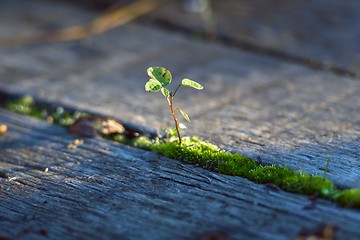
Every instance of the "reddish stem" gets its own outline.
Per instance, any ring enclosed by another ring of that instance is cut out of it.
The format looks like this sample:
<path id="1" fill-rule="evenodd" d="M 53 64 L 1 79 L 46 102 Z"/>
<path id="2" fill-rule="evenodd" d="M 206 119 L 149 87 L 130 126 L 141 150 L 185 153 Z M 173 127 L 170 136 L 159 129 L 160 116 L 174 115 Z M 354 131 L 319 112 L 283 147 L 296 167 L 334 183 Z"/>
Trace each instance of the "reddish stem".
<path id="1" fill-rule="evenodd" d="M 175 114 L 175 112 L 173 108 L 173 101 L 174 95 L 172 95 L 168 98 L 167 98 L 170 109 L 175 123 L 175 126 L 179 140 L 179 145 L 181 145 L 182 141 L 179 129 L 179 124 Z"/>

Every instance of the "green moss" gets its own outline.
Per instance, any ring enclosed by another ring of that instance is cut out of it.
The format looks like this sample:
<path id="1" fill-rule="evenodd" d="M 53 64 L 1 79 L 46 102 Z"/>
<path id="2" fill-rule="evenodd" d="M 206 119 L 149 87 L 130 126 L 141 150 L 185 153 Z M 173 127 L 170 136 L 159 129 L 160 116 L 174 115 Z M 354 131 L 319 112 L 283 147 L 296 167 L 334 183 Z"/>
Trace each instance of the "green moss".
<path id="1" fill-rule="evenodd" d="M 49 122 L 57 124 L 64 126 L 68 126 L 74 123 L 76 119 L 87 114 L 80 112 L 77 111 L 73 113 L 66 111 L 61 107 L 56 108 L 56 110 L 52 112 L 49 112 L 45 109 L 39 108 L 32 97 L 27 95 L 15 101 L 9 101 L 5 103 L 5 108 L 11 111 L 16 112 L 48 121 Z"/>
<path id="2" fill-rule="evenodd" d="M 16 112 L 30 116 L 38 118 L 44 119 L 47 113 L 35 107 L 35 103 L 32 97 L 27 95 L 21 98 L 16 101 L 10 101 L 6 103 L 5 104 L 5 108 L 11 111 Z"/>
<path id="3" fill-rule="evenodd" d="M 321 197 L 336 202 L 345 207 L 360 208 L 360 188 L 343 190 L 339 189 L 330 181 L 320 176 L 312 176 L 302 170 L 296 171 L 287 168 L 274 165 L 262 165 L 250 158 L 239 154 L 234 154 L 220 149 L 215 145 L 195 137 L 182 137 L 183 142 L 180 146 L 178 140 L 172 141 L 174 138 L 170 134 L 168 138 L 164 140 L 152 140 L 142 136 L 130 139 L 123 135 L 115 135 L 111 139 L 131 146 L 153 151 L 169 158 L 185 161 L 207 169 L 216 171 L 224 174 L 244 177 L 254 182 L 262 184 L 269 183 L 277 185 L 282 189 L 289 192 L 311 195 L 316 194 Z M 77 112 L 72 114 L 59 107 L 54 113 L 48 114 L 46 110 L 37 108 L 34 101 L 31 97 L 27 96 L 15 102 L 10 102 L 6 104 L 6 108 L 13 111 L 51 121 L 55 123 L 67 126 L 71 124 L 78 118 L 85 114 Z"/>
<path id="4" fill-rule="evenodd" d="M 157 140 L 150 140 L 144 137 L 134 139 L 126 143 L 134 146 L 153 151 L 170 158 L 176 159 L 195 164 L 204 168 L 217 171 L 224 174 L 244 177 L 254 182 L 262 184 L 269 183 L 275 184 L 285 191 L 309 195 L 316 194 L 322 198 L 328 199 L 336 202 L 343 206 L 360 208 L 360 189 L 354 189 L 340 190 L 330 181 L 321 176 L 313 176 L 302 170 L 296 171 L 287 168 L 274 165 L 262 165 L 250 158 L 239 154 L 235 154 L 219 149 L 217 146 L 202 140 L 196 137 L 183 137 L 183 143 L 180 147 L 178 141 L 169 142 L 168 140 L 163 141 Z"/>
<path id="5" fill-rule="evenodd" d="M 343 206 L 347 207 L 360 208 L 360 189 L 356 188 L 358 189 L 348 189 L 340 191 L 333 195 L 334 200 Z"/>

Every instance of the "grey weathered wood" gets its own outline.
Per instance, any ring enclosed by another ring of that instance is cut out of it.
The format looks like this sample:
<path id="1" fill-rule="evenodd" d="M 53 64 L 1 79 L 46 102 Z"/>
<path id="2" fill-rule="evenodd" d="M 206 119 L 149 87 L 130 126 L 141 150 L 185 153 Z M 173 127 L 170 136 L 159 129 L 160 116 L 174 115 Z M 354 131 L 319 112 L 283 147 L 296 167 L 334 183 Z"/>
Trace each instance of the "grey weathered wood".
<path id="1" fill-rule="evenodd" d="M 319 200 L 313 209 L 304 209 L 309 203 L 307 197 L 277 190 L 253 183 L 241 178 L 218 174 L 160 156 L 154 153 L 132 148 L 104 140 L 84 139 L 84 144 L 73 150 L 66 147 L 76 138 L 69 135 L 66 129 L 32 118 L 8 112 L 0 109 L 0 123 L 8 125 L 9 131 L 0 138 L 0 170 L 2 174 L 0 181 L 0 236 L 4 238 L 17 239 L 183 239 L 199 239 L 203 236 L 216 232 L 220 232 L 231 239 L 293 239 L 303 228 L 314 229 L 324 223 L 331 223 L 337 226 L 337 239 L 358 239 L 360 235 L 359 223 L 360 219 L 359 211 L 338 208 L 328 201 Z M 43 171 L 48 168 L 48 172 Z"/>
<path id="2" fill-rule="evenodd" d="M 137 23 L 133 23 L 81 42 L 33 44 L 0 49 L 2 60 L 0 64 L 0 87 L 3 91 L 32 94 L 45 100 L 89 110 L 158 128 L 172 125 L 165 100 L 159 95 L 145 93 L 146 67 L 153 65 L 169 66 L 177 82 L 183 77 L 191 77 L 206 86 L 203 92 L 181 89 L 175 102 L 188 112 L 193 121 L 186 133 L 200 136 L 232 151 L 237 151 L 269 163 L 283 164 L 295 169 L 302 169 L 314 174 L 322 174 L 327 158 L 332 154 L 328 177 L 341 186 L 360 187 L 359 149 L 360 123 L 359 115 L 360 81 L 287 63 L 272 58 L 248 53 L 214 43 L 197 42 L 178 34 L 173 34 Z M 74 139 L 68 135 L 65 129 L 29 118 L 1 111 L 0 122 L 9 124 L 9 134 L 0 137 L 0 166 L 6 178 L 1 178 L 0 207 L 0 235 L 37 239 L 46 234 L 51 238 L 67 236 L 75 238 L 135 238 L 180 239 L 195 238 L 212 231 L 224 231 L 233 238 L 290 239 L 304 227 L 313 228 L 328 220 L 339 226 L 339 239 L 357 239 L 359 235 L 358 225 L 360 217 L 358 211 L 337 208 L 331 203 L 321 200 L 315 209 L 307 210 L 302 208 L 310 203 L 305 196 L 276 192 L 262 185 L 257 185 L 243 179 L 215 174 L 143 151 L 100 140 L 85 139 L 85 143 L 75 150 L 66 149 L 66 145 Z M 18 4 L 14 1 L 5 1 L 14 4 L 10 15 L 5 8 L 0 8 L 1 37 L 26 31 L 52 29 L 66 17 L 66 23 L 85 22 L 93 17 L 92 13 L 59 3 L 48 4 L 44 1 L 32 1 L 32 12 L 29 5 Z M 56 11 L 61 4 L 62 11 Z"/>
<path id="3" fill-rule="evenodd" d="M 359 149 L 360 130 L 360 81 L 283 62 L 273 58 L 251 54 L 214 43 L 205 43 L 194 41 L 179 34 L 172 34 L 156 29 L 132 23 L 82 42 L 50 43 L 39 45 L 28 45 L 1 49 L 2 60 L 0 66 L 0 86 L 3 90 L 29 94 L 60 104 L 64 103 L 80 109 L 86 109 L 157 128 L 173 126 L 166 101 L 161 95 L 144 92 L 144 84 L 147 80 L 146 67 L 153 65 L 165 65 L 172 71 L 175 83 L 183 77 L 190 77 L 202 83 L 206 88 L 200 92 L 190 89 L 181 89 L 174 103 L 187 111 L 192 119 L 186 134 L 198 135 L 227 149 L 240 152 L 268 163 L 275 163 L 321 175 L 327 159 L 331 155 L 328 177 L 342 187 L 360 187 Z M 21 33 L 24 24 L 40 31 L 43 25 L 36 22 L 29 22 L 17 17 L 21 12 L 21 6 L 18 14 L 5 15 L 7 20 L 0 23 L 6 29 L 10 28 L 8 22 L 20 22 L 10 26 Z M 81 10 L 75 10 L 69 5 L 69 11 L 81 11 L 78 17 L 89 18 L 94 14 Z M 46 8 L 50 16 L 57 16 L 50 13 L 56 9 L 55 5 L 40 5 Z M 39 17 L 39 11 L 28 12 L 34 18 Z M 56 21 L 52 17 L 48 23 Z M 47 18 L 41 15 L 46 23 Z"/>
<path id="4" fill-rule="evenodd" d="M 360 66 L 359 47 L 360 31 L 358 25 L 360 13 L 360 1 L 352 0 L 347 1 L 329 0 L 303 1 L 299 0 L 285 2 L 277 0 L 265 1 L 241 0 L 225 0 L 223 1 L 211 1 L 213 16 L 211 20 L 216 22 L 216 33 L 227 38 L 236 40 L 242 47 L 268 54 L 272 54 L 282 57 L 291 59 L 311 65 L 316 62 L 323 64 L 325 68 L 334 66 L 347 71 L 360 75 L 359 66 Z M 192 30 L 204 32 L 204 23 L 201 14 L 185 12 L 182 6 L 182 1 L 169 1 L 158 10 L 150 14 L 150 18 L 165 25 L 170 23 Z"/>

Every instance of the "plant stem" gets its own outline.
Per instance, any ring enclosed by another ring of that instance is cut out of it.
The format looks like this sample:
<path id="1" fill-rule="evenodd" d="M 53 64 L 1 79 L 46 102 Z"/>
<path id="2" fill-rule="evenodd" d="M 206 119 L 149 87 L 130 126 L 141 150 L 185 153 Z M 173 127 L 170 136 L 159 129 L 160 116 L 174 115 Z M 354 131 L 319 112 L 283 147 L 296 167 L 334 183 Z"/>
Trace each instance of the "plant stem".
<path id="1" fill-rule="evenodd" d="M 181 86 L 183 85 L 181 84 L 179 84 L 172 95 L 172 98 L 174 98 L 176 93 L 180 87 Z"/>
<path id="2" fill-rule="evenodd" d="M 179 128 L 179 124 L 175 114 L 175 112 L 173 108 L 173 100 L 174 96 L 172 93 L 171 96 L 168 98 L 167 99 L 172 115 L 175 123 L 175 126 L 179 140 L 179 145 L 181 145 L 182 141 Z M 178 89 L 177 87 L 176 91 Z"/>

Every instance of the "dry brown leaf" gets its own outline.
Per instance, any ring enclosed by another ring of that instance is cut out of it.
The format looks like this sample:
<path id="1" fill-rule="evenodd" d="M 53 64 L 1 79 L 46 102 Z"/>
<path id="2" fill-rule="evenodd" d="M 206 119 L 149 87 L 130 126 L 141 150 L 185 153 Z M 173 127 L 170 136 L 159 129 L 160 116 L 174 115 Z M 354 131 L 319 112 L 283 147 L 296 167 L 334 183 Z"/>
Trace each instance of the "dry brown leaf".
<path id="1" fill-rule="evenodd" d="M 98 136 L 94 126 L 97 124 L 98 124 L 98 122 L 97 118 L 91 117 L 82 117 L 78 119 L 73 123 L 73 124 L 69 126 L 70 133 L 73 135 L 87 137 L 94 137 Z"/>
<path id="2" fill-rule="evenodd" d="M 121 134 L 125 132 L 125 130 L 124 126 L 115 120 L 110 118 L 106 118 L 108 119 L 102 120 L 101 125 L 102 126 L 99 130 L 100 133 L 106 135 L 117 134 Z"/>
<path id="3" fill-rule="evenodd" d="M 69 128 L 70 129 L 70 133 L 74 135 L 86 137 L 96 137 L 102 135 L 122 134 L 126 131 L 123 125 L 115 120 L 115 119 L 103 117 L 87 116 L 88 117 L 84 117 L 80 118 L 73 123 Z"/>

